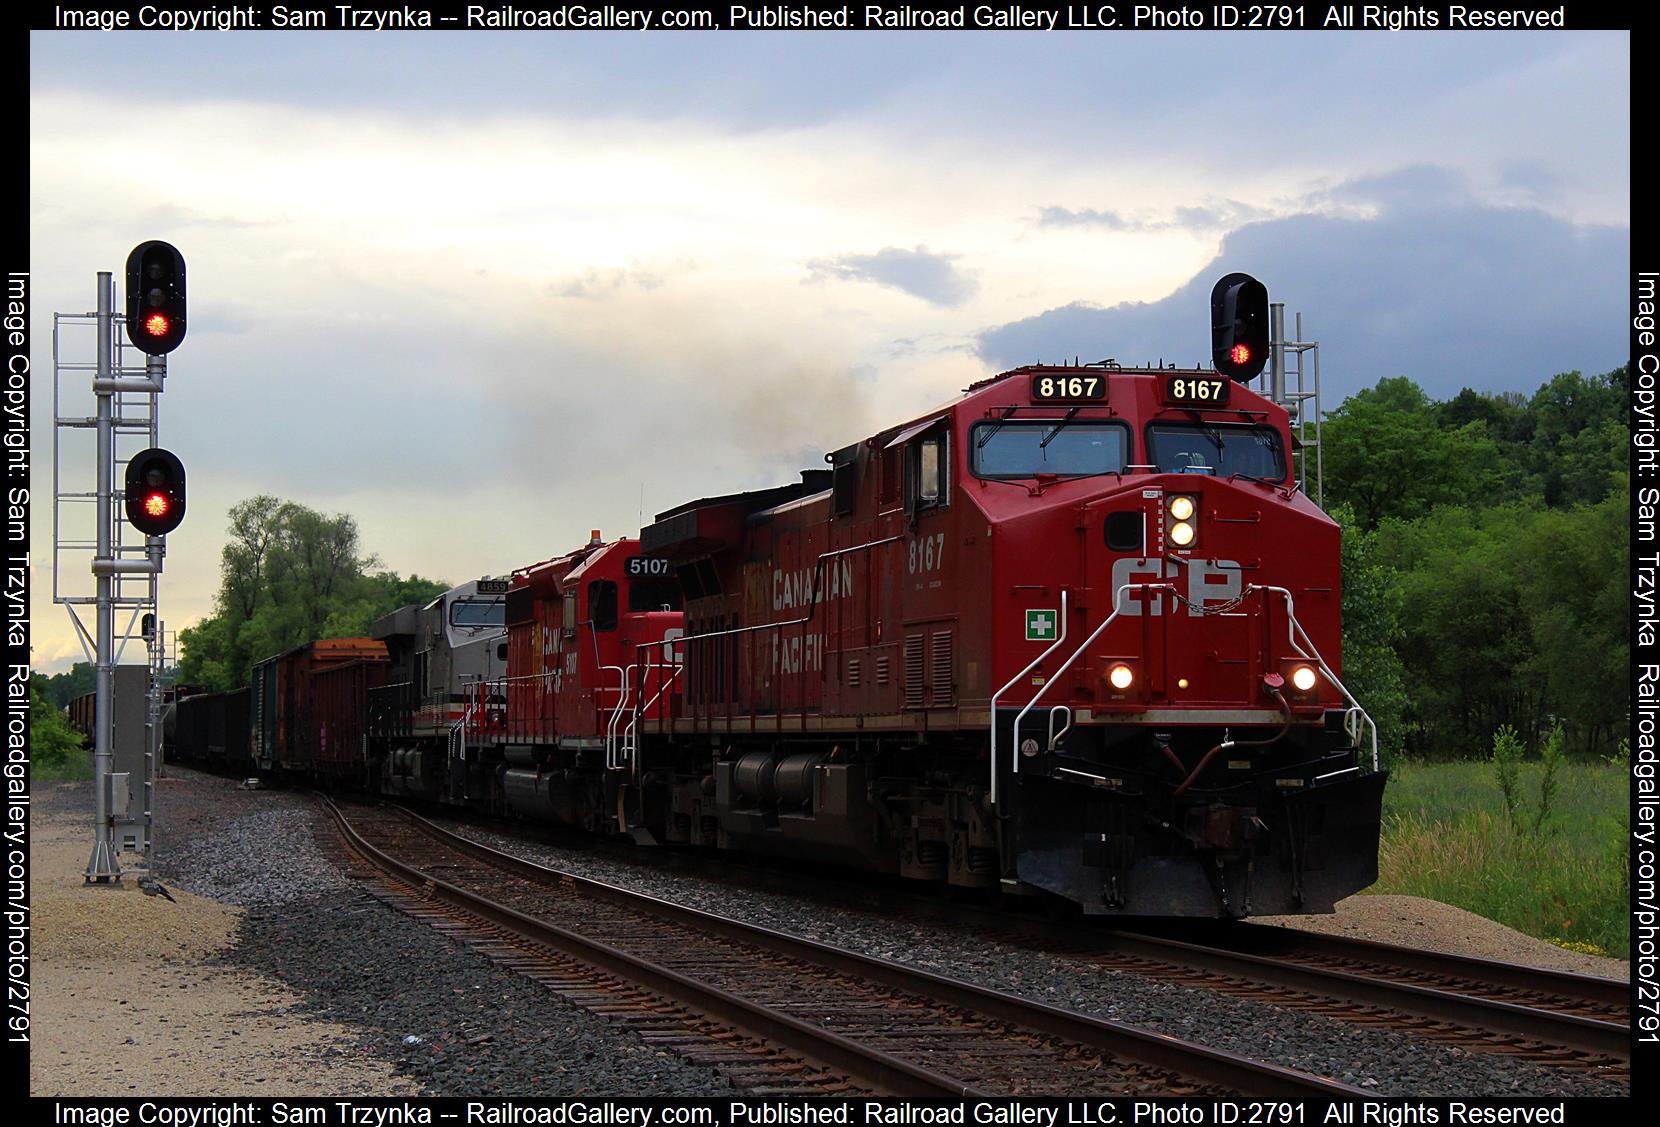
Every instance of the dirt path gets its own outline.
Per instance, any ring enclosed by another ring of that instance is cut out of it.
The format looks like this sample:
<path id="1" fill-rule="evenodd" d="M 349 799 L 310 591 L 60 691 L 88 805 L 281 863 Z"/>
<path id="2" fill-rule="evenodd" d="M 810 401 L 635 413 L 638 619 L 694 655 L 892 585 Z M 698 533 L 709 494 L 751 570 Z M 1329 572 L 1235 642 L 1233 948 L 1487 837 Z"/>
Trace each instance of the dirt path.
<path id="1" fill-rule="evenodd" d="M 1527 966 L 1630 981 L 1629 962 L 1566 950 L 1465 910 L 1433 900 L 1403 895 L 1358 895 L 1339 902 L 1335 915 L 1315 916 L 1254 917 L 1252 921 L 1481 958 L 1503 960 Z"/>

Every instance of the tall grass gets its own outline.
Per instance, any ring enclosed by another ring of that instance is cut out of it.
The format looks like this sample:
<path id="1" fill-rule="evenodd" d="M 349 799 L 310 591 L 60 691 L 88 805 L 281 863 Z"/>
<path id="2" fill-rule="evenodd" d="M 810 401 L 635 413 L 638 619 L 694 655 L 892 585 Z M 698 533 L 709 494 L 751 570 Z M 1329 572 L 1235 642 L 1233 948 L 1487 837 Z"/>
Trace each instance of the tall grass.
<path id="1" fill-rule="evenodd" d="M 1423 896 L 1447 902 L 1552 942 L 1624 957 L 1629 951 L 1628 771 L 1617 763 L 1567 764 L 1548 778 L 1541 763 L 1520 763 L 1512 788 L 1536 802 L 1544 786 L 1548 815 L 1541 820 L 1517 818 L 1489 763 L 1426 764 L 1409 762 L 1396 765 L 1386 790 L 1379 882 L 1369 891 Z"/>

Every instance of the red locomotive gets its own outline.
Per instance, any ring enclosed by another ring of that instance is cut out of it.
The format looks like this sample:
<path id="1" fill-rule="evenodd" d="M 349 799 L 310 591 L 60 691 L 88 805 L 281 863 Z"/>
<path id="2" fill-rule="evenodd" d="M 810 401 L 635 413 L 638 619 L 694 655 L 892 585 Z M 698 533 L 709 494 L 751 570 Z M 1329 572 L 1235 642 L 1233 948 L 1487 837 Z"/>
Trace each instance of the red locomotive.
<path id="1" fill-rule="evenodd" d="M 679 588 L 662 562 L 643 559 L 633 538 L 603 544 L 597 531 L 583 549 L 515 572 L 506 595 L 507 677 L 473 686 L 478 742 L 496 752 L 482 762 L 496 764 L 496 780 L 506 809 L 523 817 L 546 817 L 599 832 L 629 823 L 613 804 L 620 790 L 614 773 L 637 758 L 638 722 L 670 715 L 678 698 L 674 642 L 683 632 Z M 597 761 L 605 771 L 583 770 Z"/>
<path id="2" fill-rule="evenodd" d="M 670 793 L 668 836 L 730 847 L 836 859 L 956 885 L 1048 890 L 1097 913 L 1204 915 L 1322 910 L 1374 880 L 1382 781 L 1356 746 L 1364 717 L 1339 680 L 1339 529 L 1292 484 L 1286 411 L 1214 372 L 1093 367 L 1026 367 L 979 383 L 953 404 L 831 454 L 831 466 L 784 490 L 700 500 L 663 514 L 640 534 L 642 549 L 675 565 L 686 598 L 685 695 L 676 715 L 645 719 L 632 773 Z"/>
<path id="3" fill-rule="evenodd" d="M 1267 338 L 1233 332 L 1249 319 L 1218 311 L 1217 371 L 1099 365 L 1021 368 L 974 384 L 955 402 L 826 455 L 829 466 L 782 488 L 699 499 L 662 513 L 636 539 L 600 541 L 497 580 L 477 581 L 376 623 L 390 660 L 384 687 L 368 690 L 363 767 L 378 788 L 652 840 L 816 858 L 958 886 L 1058 896 L 1092 914 L 1214 916 L 1321 911 L 1375 881 L 1383 773 L 1376 770 L 1375 729 L 1341 681 L 1339 529 L 1297 485 L 1287 410 L 1241 382 L 1261 369 Z M 1266 317 L 1266 294 L 1254 280 L 1232 274 L 1217 289 L 1249 300 Z"/>

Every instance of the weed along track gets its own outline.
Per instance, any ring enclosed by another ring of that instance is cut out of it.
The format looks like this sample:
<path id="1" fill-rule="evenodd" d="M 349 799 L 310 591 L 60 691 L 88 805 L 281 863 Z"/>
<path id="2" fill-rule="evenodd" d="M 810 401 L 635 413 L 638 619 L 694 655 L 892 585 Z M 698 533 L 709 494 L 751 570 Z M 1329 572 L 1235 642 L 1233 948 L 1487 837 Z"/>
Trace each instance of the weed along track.
<path id="1" fill-rule="evenodd" d="M 1245 1095 L 1276 1097 L 1363 1096 L 1363 1089 L 1031 1001 L 550 870 L 467 841 L 402 810 L 352 807 L 349 814 L 329 804 L 351 847 L 399 882 L 393 901 L 593 1010 L 627 1022 L 653 1043 L 714 1063 L 750 1092 L 862 1092 L 939 1097 L 1076 1094 Z"/>

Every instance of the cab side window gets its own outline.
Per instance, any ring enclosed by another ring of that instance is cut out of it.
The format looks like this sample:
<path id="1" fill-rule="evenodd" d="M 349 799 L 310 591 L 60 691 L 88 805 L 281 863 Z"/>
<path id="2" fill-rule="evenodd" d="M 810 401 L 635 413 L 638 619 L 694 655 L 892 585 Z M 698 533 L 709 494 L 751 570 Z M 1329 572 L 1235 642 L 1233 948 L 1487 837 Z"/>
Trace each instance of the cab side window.
<path id="1" fill-rule="evenodd" d="M 915 440 L 906 447 L 907 471 L 906 475 L 907 495 L 907 509 L 914 515 L 917 511 L 947 505 L 949 496 L 948 432 L 942 428 Z"/>
<path id="2" fill-rule="evenodd" d="M 588 584 L 588 603 L 589 615 L 594 631 L 610 631 L 616 629 L 618 621 L 618 597 L 617 584 L 609 580 L 594 580 Z"/>

